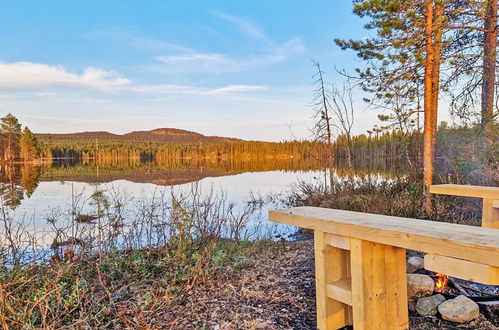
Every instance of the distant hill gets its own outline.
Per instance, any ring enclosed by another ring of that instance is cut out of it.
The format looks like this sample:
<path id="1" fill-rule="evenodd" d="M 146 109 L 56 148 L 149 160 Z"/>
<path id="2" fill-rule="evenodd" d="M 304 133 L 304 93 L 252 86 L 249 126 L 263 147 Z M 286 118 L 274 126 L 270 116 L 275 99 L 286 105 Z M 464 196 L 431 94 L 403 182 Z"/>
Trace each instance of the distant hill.
<path id="1" fill-rule="evenodd" d="M 124 134 L 115 134 L 103 131 L 65 134 L 37 134 L 40 145 L 40 158 L 48 160 L 71 160 L 82 161 L 96 160 L 100 162 L 121 162 L 128 159 L 139 159 L 145 162 L 155 161 L 165 163 L 175 160 L 195 160 L 209 159 L 213 161 L 227 160 L 284 159 L 292 159 L 305 158 L 316 154 L 319 150 L 313 142 L 305 141 L 274 142 L 250 141 L 224 137 L 208 136 L 195 132 L 171 128 L 160 128 L 148 131 L 136 131 Z"/>
<path id="2" fill-rule="evenodd" d="M 159 128 L 148 131 L 135 131 L 120 135 L 102 131 L 59 134 L 37 134 L 37 137 L 44 141 L 57 140 L 55 141 L 66 140 L 99 140 L 103 142 L 108 141 L 146 142 L 152 142 L 169 144 L 170 143 L 178 144 L 209 143 L 232 142 L 237 142 L 243 140 L 232 138 L 213 136 L 208 136 L 195 132 L 173 128 Z"/>

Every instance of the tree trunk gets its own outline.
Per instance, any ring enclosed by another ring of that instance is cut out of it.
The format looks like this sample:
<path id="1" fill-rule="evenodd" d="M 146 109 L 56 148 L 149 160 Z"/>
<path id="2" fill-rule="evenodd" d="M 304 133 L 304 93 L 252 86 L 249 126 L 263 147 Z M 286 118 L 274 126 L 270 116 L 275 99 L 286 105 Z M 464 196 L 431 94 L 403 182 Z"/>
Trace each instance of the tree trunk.
<path id="1" fill-rule="evenodd" d="M 430 188 L 433 182 L 434 165 L 434 161 L 437 131 L 439 91 L 441 55 L 442 49 L 443 21 L 444 6 L 441 0 L 437 0 L 434 5 L 433 0 L 426 0 L 425 40 L 426 54 L 424 84 L 424 177 L 424 192 L 425 194 L 424 207 L 427 214 L 432 214 L 432 202 Z"/>
<path id="2" fill-rule="evenodd" d="M 432 210 L 431 195 L 428 187 L 432 184 L 433 172 L 433 155 L 434 153 L 432 140 L 435 134 L 434 129 L 434 112 L 432 108 L 433 102 L 432 94 L 433 88 L 433 64 L 434 60 L 433 37 L 433 0 L 426 0 L 425 37 L 426 58 L 425 61 L 424 86 L 424 148 L 423 152 L 424 160 L 423 178 L 424 182 L 424 192 L 425 196 L 424 205 L 425 210 L 429 215 Z"/>
<path id="3" fill-rule="evenodd" d="M 486 12 L 484 40 L 483 70 L 482 77 L 483 78 L 482 89 L 481 121 L 482 129 L 485 133 L 489 142 L 492 142 L 491 136 L 492 135 L 494 104 L 495 72 L 496 60 L 497 34 L 497 20 L 498 0 L 486 0 Z"/>

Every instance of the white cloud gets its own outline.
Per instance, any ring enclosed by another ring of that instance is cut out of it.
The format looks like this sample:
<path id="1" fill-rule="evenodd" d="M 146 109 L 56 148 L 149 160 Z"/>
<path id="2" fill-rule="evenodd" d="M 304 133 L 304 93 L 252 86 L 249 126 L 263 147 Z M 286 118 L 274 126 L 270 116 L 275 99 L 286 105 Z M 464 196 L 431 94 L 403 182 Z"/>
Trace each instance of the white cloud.
<path id="1" fill-rule="evenodd" d="M 131 81 L 121 77 L 113 72 L 91 67 L 86 68 L 82 74 L 71 73 L 61 66 L 52 66 L 40 63 L 22 62 L 8 63 L 0 62 L 0 89 L 10 90 L 15 89 L 35 89 L 57 87 L 74 87 L 94 89 L 102 89 L 111 88 L 128 85 Z"/>
<path id="2" fill-rule="evenodd" d="M 0 90 L 36 91 L 36 92 L 22 98 L 40 98 L 57 97 L 56 93 L 43 91 L 48 89 L 61 88 L 83 89 L 92 91 L 110 93 L 130 93 L 166 97 L 188 95 L 215 95 L 256 91 L 266 89 L 266 86 L 252 85 L 231 85 L 213 88 L 168 84 L 135 84 L 130 80 L 119 76 L 114 72 L 92 67 L 86 68 L 82 74 L 71 73 L 61 66 L 54 66 L 38 63 L 22 62 L 8 63 L 0 62 Z M 177 59 L 177 61 L 190 61 L 187 59 Z"/>

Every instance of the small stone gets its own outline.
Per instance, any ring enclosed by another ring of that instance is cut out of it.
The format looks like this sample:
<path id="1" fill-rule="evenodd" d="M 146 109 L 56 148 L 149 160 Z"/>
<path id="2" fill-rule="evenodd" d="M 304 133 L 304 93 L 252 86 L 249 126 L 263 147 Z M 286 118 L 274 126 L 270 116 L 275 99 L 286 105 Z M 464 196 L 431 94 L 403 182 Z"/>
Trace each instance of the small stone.
<path id="1" fill-rule="evenodd" d="M 415 257 L 412 257 L 407 260 L 407 273 L 413 273 L 418 270 L 424 268 L 424 259 L 420 257 Z"/>
<path id="2" fill-rule="evenodd" d="M 471 321 L 479 316 L 479 306 L 475 302 L 468 298 L 463 295 L 461 295 L 453 299 L 448 300 L 442 303 L 438 306 L 438 310 L 444 320 L 459 323 L 463 323 Z"/>
<path id="3" fill-rule="evenodd" d="M 438 312 L 438 308 L 437 310 L 438 305 L 439 305 L 446 300 L 444 296 L 440 294 L 439 294 L 427 297 L 422 297 L 418 299 L 415 308 L 418 314 L 425 317 L 432 316 L 436 315 Z"/>
<path id="4" fill-rule="evenodd" d="M 414 301 L 418 298 L 432 295 L 434 289 L 434 285 L 435 285 L 433 280 L 430 276 L 422 274 L 407 274 L 407 281 L 408 301 Z"/>

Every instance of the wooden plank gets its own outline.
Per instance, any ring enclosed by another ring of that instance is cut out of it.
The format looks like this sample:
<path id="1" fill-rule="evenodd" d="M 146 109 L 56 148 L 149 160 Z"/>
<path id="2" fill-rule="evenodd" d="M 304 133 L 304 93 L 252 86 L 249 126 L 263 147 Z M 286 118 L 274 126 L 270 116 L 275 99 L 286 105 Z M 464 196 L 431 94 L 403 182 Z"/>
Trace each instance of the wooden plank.
<path id="1" fill-rule="evenodd" d="M 443 256 L 435 254 L 425 254 L 424 259 L 425 269 L 470 281 L 491 285 L 499 285 L 499 267 L 495 267 L 483 264 Z"/>
<path id="2" fill-rule="evenodd" d="M 499 267 L 499 230 L 446 223 L 437 222 L 356 212 L 312 207 L 298 207 L 287 210 L 269 211 L 270 220 L 277 222 L 349 237 L 356 238 L 398 247 L 442 255 L 467 260 Z"/>
<path id="3" fill-rule="evenodd" d="M 327 244 L 333 247 L 339 248 L 345 250 L 350 250 L 350 239 L 349 237 L 341 236 L 333 234 L 327 234 L 326 237 Z"/>
<path id="4" fill-rule="evenodd" d="M 495 208 L 495 202 L 498 202 L 488 198 L 484 198 L 482 202 L 482 227 L 486 228 L 490 228 L 499 229 L 499 208 Z"/>
<path id="5" fill-rule="evenodd" d="M 352 307 L 352 299 L 351 282 L 351 278 L 347 278 L 340 280 L 336 281 L 327 285 L 327 293 L 329 298 L 339 301 Z"/>
<path id="6" fill-rule="evenodd" d="M 458 196 L 467 197 L 484 198 L 499 199 L 499 187 L 483 186 L 460 185 L 456 184 L 444 184 L 440 185 L 430 185 L 430 192 L 436 194 L 440 194 Z"/>
<path id="7" fill-rule="evenodd" d="M 316 292 L 317 318 L 317 325 L 318 329 L 337 329 L 350 324 L 351 316 L 351 308 L 347 305 L 338 301 L 331 299 L 327 296 L 327 284 L 333 282 L 350 277 L 349 253 L 348 251 L 332 247 L 327 244 L 326 239 L 327 235 L 323 232 L 316 230 L 314 233 Z"/>
<path id="8" fill-rule="evenodd" d="M 409 324 L 408 313 L 407 285 L 406 264 L 406 249 L 389 246 L 385 246 L 385 274 L 387 301 L 386 310 L 387 308 L 387 319 L 388 325 L 387 329 L 407 329 Z"/>
<path id="9" fill-rule="evenodd" d="M 355 329 L 408 329 L 407 294 L 405 272 L 405 250 L 377 243 L 356 239 L 351 239 L 351 255 L 353 323 Z"/>

